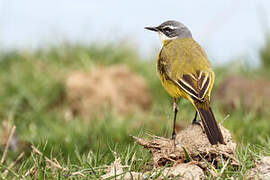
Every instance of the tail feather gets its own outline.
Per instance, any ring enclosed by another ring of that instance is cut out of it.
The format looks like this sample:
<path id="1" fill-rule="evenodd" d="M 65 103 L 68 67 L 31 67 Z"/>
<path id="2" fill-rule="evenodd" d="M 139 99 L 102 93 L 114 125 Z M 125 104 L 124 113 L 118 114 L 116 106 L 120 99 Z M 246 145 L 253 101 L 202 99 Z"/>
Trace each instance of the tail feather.
<path id="1" fill-rule="evenodd" d="M 209 141 L 212 145 L 219 143 L 217 142 L 224 144 L 224 141 L 223 136 L 219 127 L 215 119 L 214 115 L 210 106 L 206 106 L 208 107 L 198 107 L 197 109 L 198 111 L 203 124 L 205 132 L 206 132 L 207 137 Z"/>

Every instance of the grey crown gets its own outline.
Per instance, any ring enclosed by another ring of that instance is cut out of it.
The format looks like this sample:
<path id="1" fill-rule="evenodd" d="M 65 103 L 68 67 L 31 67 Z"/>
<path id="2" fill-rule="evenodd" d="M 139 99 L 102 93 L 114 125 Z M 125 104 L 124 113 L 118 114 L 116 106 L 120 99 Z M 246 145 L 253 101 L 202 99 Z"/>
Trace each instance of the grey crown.
<path id="1" fill-rule="evenodd" d="M 170 20 L 163 23 L 156 27 L 158 30 L 167 36 L 171 38 L 192 38 L 192 35 L 189 29 L 183 24 L 177 21 L 171 20 Z"/>

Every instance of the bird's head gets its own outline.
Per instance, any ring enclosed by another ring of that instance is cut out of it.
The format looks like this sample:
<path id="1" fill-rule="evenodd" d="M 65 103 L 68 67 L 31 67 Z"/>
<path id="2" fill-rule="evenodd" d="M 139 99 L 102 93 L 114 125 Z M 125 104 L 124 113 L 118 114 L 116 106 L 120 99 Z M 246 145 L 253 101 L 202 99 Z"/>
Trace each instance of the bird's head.
<path id="1" fill-rule="evenodd" d="M 158 26 L 154 27 L 145 27 L 145 29 L 157 32 L 159 34 L 160 38 L 163 42 L 169 40 L 171 40 L 179 38 L 192 38 L 192 35 L 189 29 L 183 24 L 177 21 L 171 20 L 170 20 L 163 23 Z"/>

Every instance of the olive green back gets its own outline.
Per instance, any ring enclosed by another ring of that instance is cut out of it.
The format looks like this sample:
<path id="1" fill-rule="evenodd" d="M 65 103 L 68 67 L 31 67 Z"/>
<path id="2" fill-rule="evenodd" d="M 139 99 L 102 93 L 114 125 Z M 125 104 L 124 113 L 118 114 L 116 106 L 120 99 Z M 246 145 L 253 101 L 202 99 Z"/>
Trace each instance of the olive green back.
<path id="1" fill-rule="evenodd" d="M 168 76 L 172 79 L 179 79 L 184 75 L 182 74 L 187 74 L 191 73 L 195 74 L 197 70 L 201 70 L 206 71 L 206 72 L 211 71 L 210 64 L 210 63 L 205 52 L 201 46 L 194 40 L 191 38 L 186 38 L 184 39 L 178 39 L 172 40 L 165 42 L 163 47 L 159 55 L 158 60 L 160 61 L 159 63 L 163 64 L 166 69 L 165 69 Z"/>

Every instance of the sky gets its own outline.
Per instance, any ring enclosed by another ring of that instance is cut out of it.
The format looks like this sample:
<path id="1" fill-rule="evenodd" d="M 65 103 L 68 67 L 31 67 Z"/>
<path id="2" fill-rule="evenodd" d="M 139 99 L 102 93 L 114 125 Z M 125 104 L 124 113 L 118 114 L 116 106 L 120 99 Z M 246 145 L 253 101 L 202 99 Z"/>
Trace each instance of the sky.
<path id="1" fill-rule="evenodd" d="M 5 50 L 14 48 L 25 49 L 32 49 L 37 47 L 60 43 L 64 41 L 85 43 L 124 40 L 130 40 L 143 56 L 152 57 L 156 55 L 161 46 L 161 43 L 156 33 L 144 30 L 144 26 L 153 26 L 158 25 L 164 21 L 173 19 L 181 22 L 187 26 L 191 31 L 195 40 L 203 46 L 212 61 L 219 63 L 227 62 L 238 57 L 244 57 L 254 63 L 258 57 L 258 50 L 265 44 L 265 35 L 269 27 L 270 13 L 270 0 L 220 0 L 216 1 L 196 0 L 172 0 L 168 1 L 150 0 L 146 1 L 140 0 L 135 1 L 119 0 L 111 1 L 107 0 L 16 0 L 0 0 L 0 48 Z"/>

